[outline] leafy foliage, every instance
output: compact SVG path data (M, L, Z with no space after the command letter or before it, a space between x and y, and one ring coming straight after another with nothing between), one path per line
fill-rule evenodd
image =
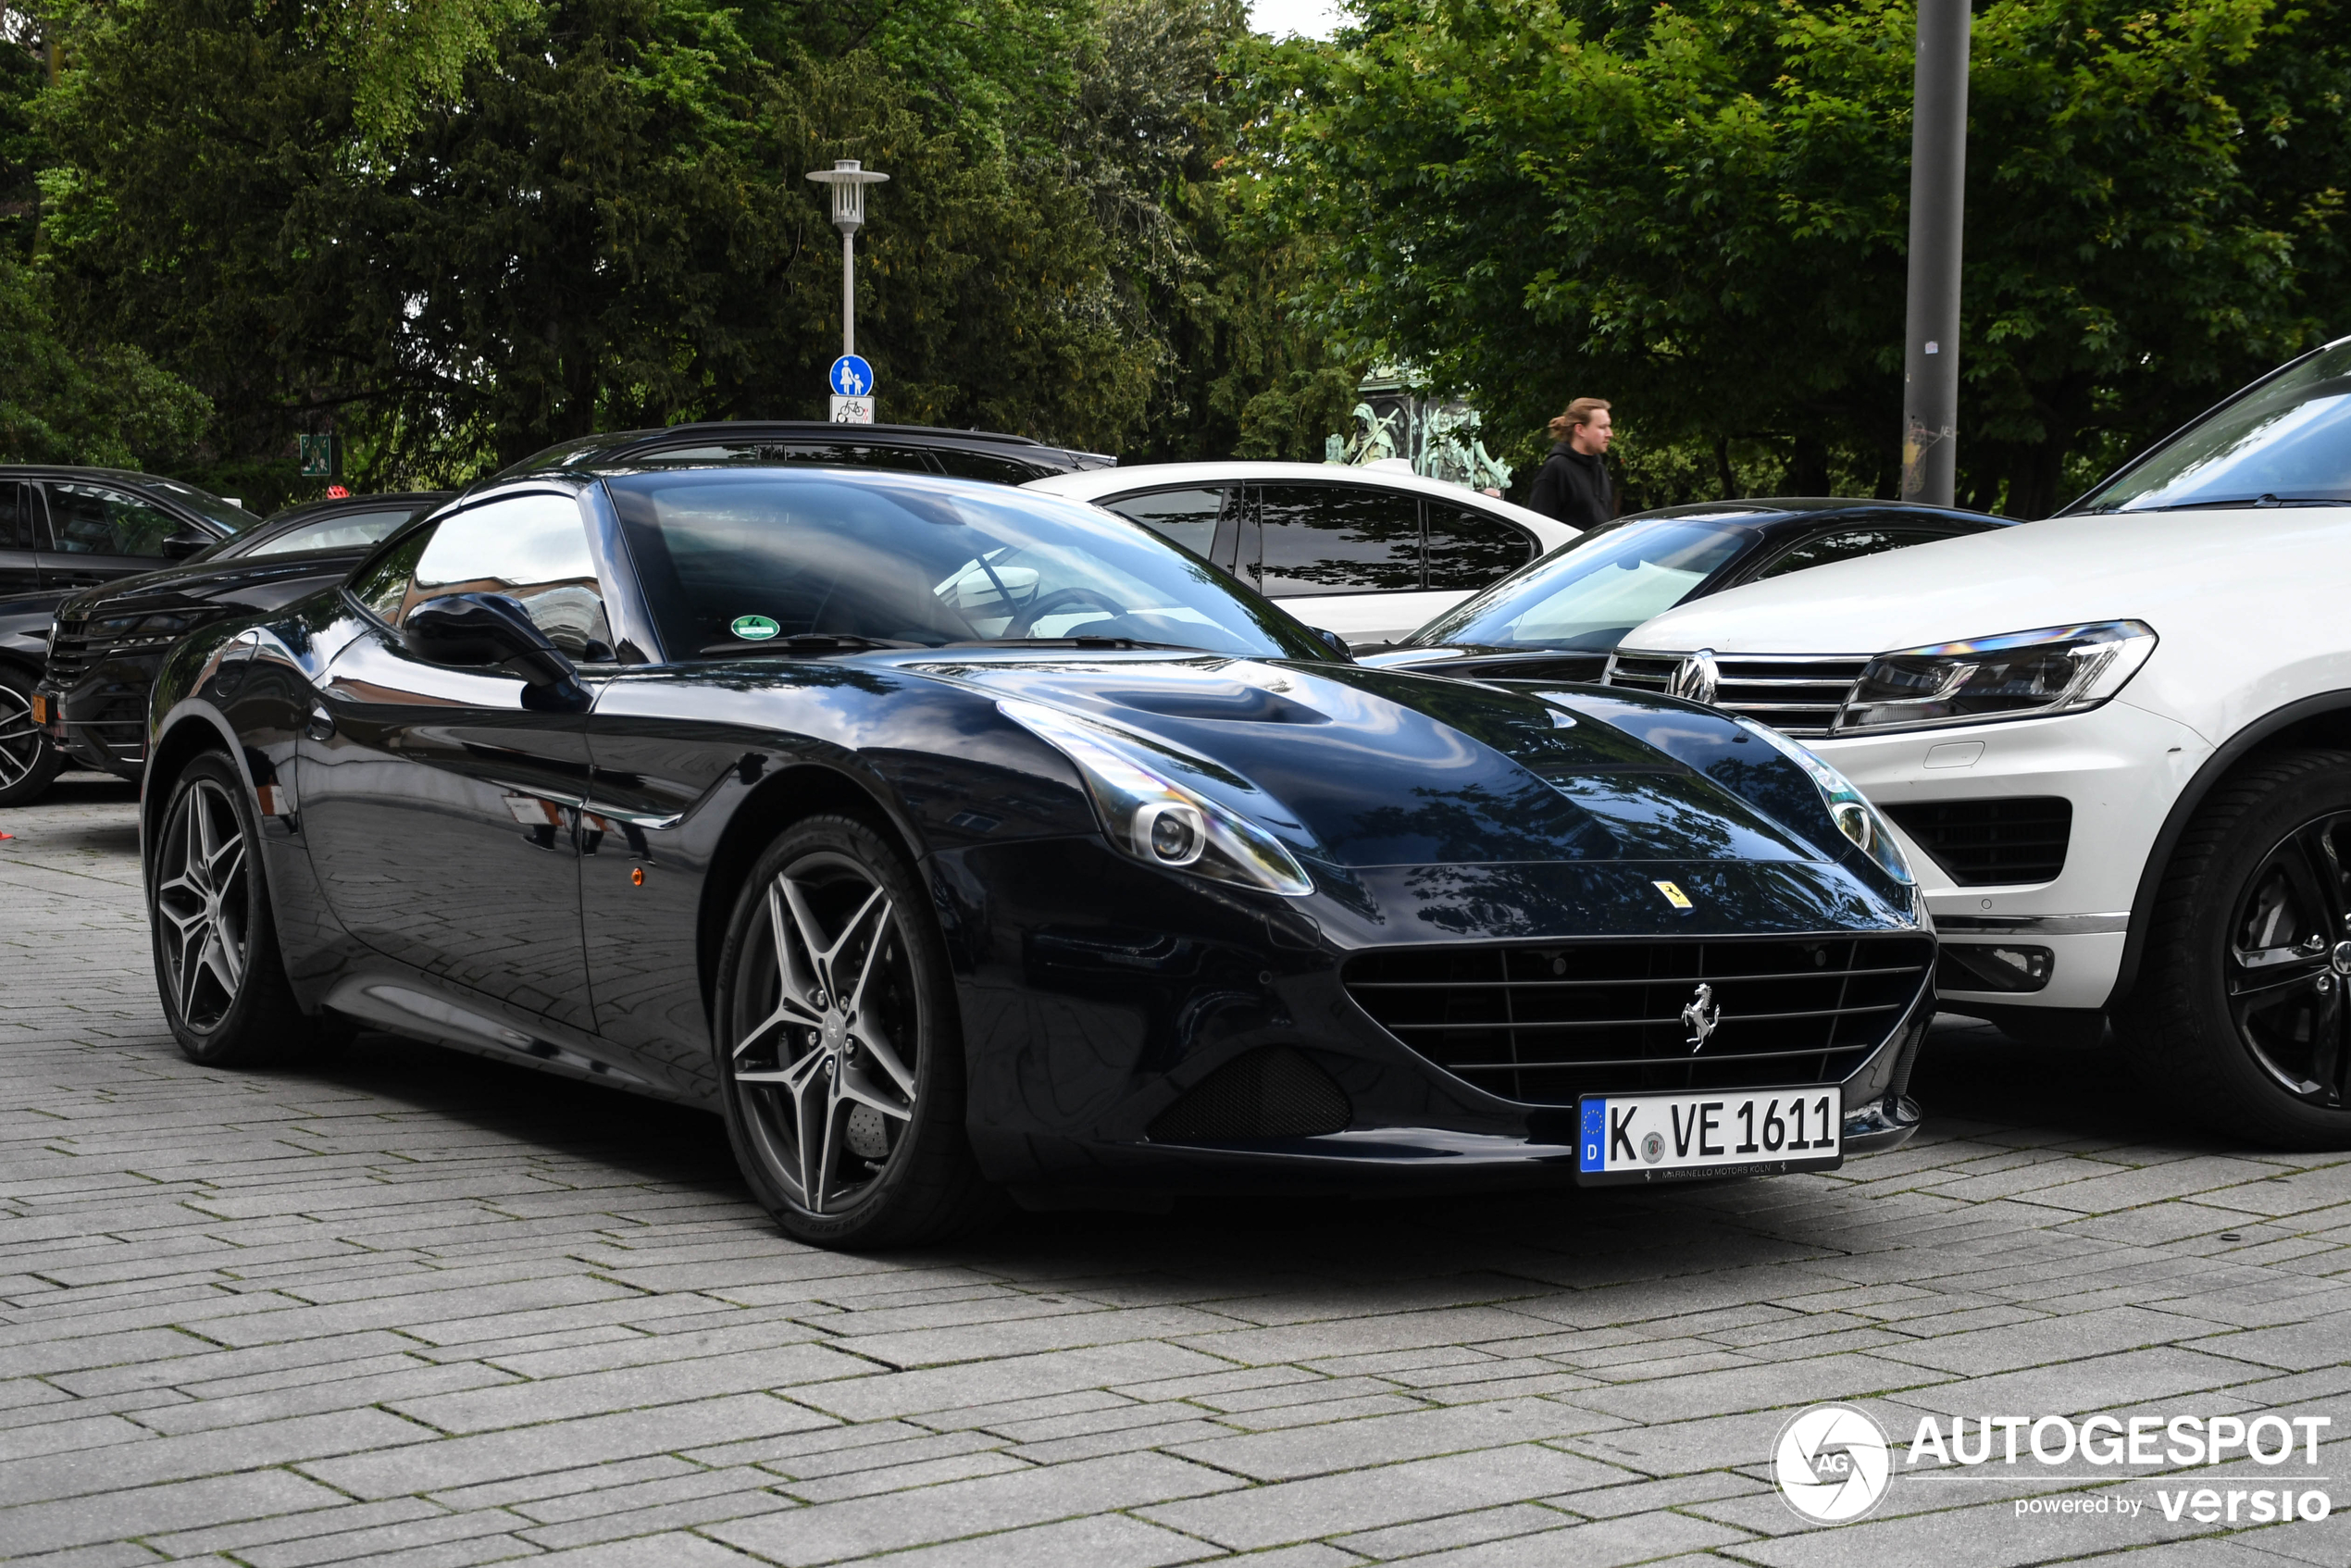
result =
M1825 489L1835 470L1890 493L1899 389L1913 13L1897 0L1364 0L1362 27L1330 46L1293 43L1269 56L1258 89L1281 154L1274 164L1283 220L1327 250L1314 295L1330 330L1423 362L1530 434L1574 395L1606 394L1654 451L1712 452L1726 473L1730 442L1769 442L1790 489ZM2069 454L2144 441L2284 355L2320 340L2344 294L2342 219L2351 22L2335 1L2188 0L2155 14L2106 0L1990 0L1974 19L1962 359L1962 488L1972 501L2037 516L2061 499Z

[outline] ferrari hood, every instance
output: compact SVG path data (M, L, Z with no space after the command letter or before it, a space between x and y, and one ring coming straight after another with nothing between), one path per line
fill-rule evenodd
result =
M996 697L1046 703L1209 764L1207 789L1220 773L1239 779L1223 797L1312 857L1340 866L1563 861L1794 862L1823 858L1776 821L1694 768L1607 721L1537 695L1403 672L1206 656L940 660L908 656L902 666Z

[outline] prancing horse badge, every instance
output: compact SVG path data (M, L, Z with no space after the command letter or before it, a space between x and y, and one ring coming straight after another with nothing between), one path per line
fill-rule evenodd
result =
M1687 1040L1693 1055L1701 1051L1720 1025L1720 1009L1710 984L1702 983L1698 986L1690 1002L1681 1010L1680 1020L1688 1032Z

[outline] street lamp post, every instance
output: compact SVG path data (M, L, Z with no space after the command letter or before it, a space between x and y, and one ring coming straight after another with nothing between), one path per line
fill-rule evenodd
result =
M831 188L832 220L842 235L842 355L854 355L854 234L865 223L865 186L888 181L889 175L863 169L859 160L840 159L828 170L809 171L805 178Z
M1905 340L1901 499L1948 506L1954 503L1961 261L1971 12L1969 0L1918 0L1909 263Z

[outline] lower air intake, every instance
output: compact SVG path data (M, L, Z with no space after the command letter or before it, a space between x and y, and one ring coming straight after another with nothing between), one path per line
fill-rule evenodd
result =
M1330 1076L1300 1052L1286 1046L1252 1051L1219 1067L1158 1115L1148 1126L1147 1135L1153 1142L1188 1142L1309 1137L1344 1130L1351 1118L1351 1101Z

